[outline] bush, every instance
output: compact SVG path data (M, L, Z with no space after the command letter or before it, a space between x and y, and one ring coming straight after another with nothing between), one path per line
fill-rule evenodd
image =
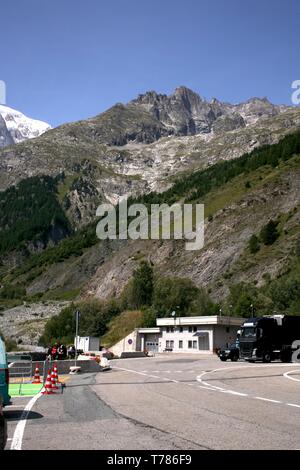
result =
M249 242L249 249L251 254L254 254L260 250L260 245L258 237L254 234L253 234L250 239Z
M266 245L272 245L276 240L279 236L279 231L278 233L277 227L278 223L272 220L270 220L262 229L260 233L260 238L262 242Z
M6 285L0 289L0 299L23 299L26 295L26 289L18 284L16 285L8 285L10 284Z
M153 307L157 312L159 317L170 316L172 311L176 310L176 314L183 316L187 315L192 305L193 301L195 301L199 293L198 289L191 280L179 278L169 278L158 278L155 283L154 287L153 302Z

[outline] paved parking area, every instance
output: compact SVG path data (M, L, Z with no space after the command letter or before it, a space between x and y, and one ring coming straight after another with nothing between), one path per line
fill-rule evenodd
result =
M6 408L5 413L8 419L9 442L6 448L39 449L195 449L300 449L300 364L250 364L242 362L234 363L223 363L215 356L184 354L165 354L150 358L127 359L112 361L113 370L103 373L73 376L69 381L63 394L36 398L29 411L24 409L32 399L23 397L14 399L13 406Z

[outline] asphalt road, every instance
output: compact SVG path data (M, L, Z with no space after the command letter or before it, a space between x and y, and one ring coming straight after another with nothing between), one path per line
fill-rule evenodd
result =
M105 449L109 450L148 449L182 450L197 449L300 449L300 364L273 364L221 363L218 358L209 356L164 354L153 358L129 359L112 361L113 369L104 373L75 376L69 381L63 394L38 397L30 411L23 411L29 399L14 399L14 408L8 408L5 413L9 421L9 440L7 448L37 449Z

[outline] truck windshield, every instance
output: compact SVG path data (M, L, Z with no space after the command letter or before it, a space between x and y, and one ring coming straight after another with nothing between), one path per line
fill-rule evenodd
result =
M252 338L256 337L257 333L257 331L256 327L243 327L242 329L241 336L245 338Z

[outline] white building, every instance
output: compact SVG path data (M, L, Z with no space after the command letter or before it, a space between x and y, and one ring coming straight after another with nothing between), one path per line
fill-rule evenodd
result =
M196 352L211 353L215 352L217 348L221 348L227 343L232 343L236 338L237 332L246 319L235 317L226 317L215 315L213 316L166 318L157 318L156 322L157 328L138 328L136 346L138 351L148 350L160 352L168 351L177 352Z
M194 317L162 318L158 318L156 321L157 326L152 328L138 328L112 348L110 348L115 354L119 355L123 352L142 351L151 351L160 353L169 351L179 353L214 353L216 349L224 347L227 343L231 343L235 341L237 332L245 320L245 318L221 316L192 316Z
M84 352L95 351L99 351L99 338L97 337L84 337L76 336L74 340L74 344L77 348L78 349L83 351Z

